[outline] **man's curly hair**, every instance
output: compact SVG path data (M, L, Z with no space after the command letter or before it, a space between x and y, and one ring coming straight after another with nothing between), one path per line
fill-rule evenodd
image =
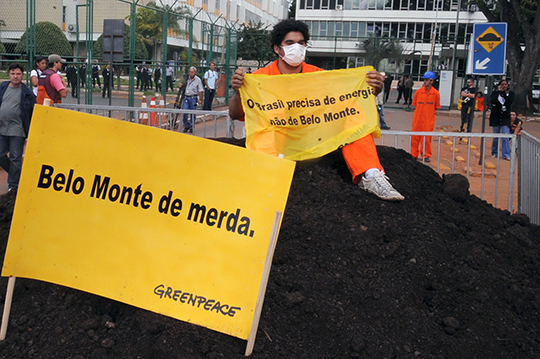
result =
M307 44L309 40L309 29L307 25L303 22L298 20L292 19L284 19L275 25L273 29L270 34L271 46L272 52L275 44L276 45L280 46L282 42L286 35L290 32L301 32Z

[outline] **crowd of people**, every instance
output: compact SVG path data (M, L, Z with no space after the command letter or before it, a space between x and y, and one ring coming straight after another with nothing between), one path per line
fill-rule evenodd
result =
M34 105L61 103L63 98L67 97L69 87L71 87L71 96L76 99L79 95L79 88L86 87L86 64L69 63L59 55L53 54L49 56L36 56L34 65L30 72L30 81L33 88L28 88L23 82L25 70L20 63L11 63L8 70L10 80L0 83L0 165L8 174L8 191L17 188L22 167L22 160L25 142L27 137ZM187 85L181 90L185 91L183 108L196 109L197 104L201 105L204 97L204 110L211 110L218 83L219 75L212 61L204 75L204 83L196 74L197 68L191 67ZM97 63L93 63L90 67L92 74L92 89L97 85L102 91L102 97L111 97L112 78L114 74L113 67L109 64L102 67ZM154 69L147 65L137 67L137 87L141 90L153 90L153 85L159 92L162 78L160 66ZM167 88L174 92L175 71L172 65L168 64L165 75ZM185 116L184 123L184 132L193 132L194 118Z
M160 92L162 89L162 81L165 81L165 91L175 92L183 85L182 81L177 82L176 76L177 72L172 63L167 64L165 70L165 76L162 76L162 67L143 63L135 66L135 70L136 82L135 86L136 90L145 91L153 91ZM117 70L109 64L105 65L101 65L97 62L88 67L91 68L92 88L99 87L103 98L111 96L112 80L113 80ZM79 88L86 88L86 64L69 63L65 62L62 69L65 73L65 79L64 83L66 88L71 88L71 96L76 99L79 95ZM206 70L202 79L204 96L203 107L204 110L211 110L218 86L220 76L216 68L215 62L211 62L200 70ZM35 95L37 96L37 82L40 73L46 69L48 61L46 56L38 56L30 75ZM203 101L203 95L199 98Z

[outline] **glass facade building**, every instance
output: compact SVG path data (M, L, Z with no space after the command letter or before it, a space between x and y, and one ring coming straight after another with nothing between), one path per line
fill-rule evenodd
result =
M391 39L400 44L402 51L400 58L383 60L379 65L379 70L397 73L407 73L418 76L428 70L451 69L452 63L457 72L465 72L468 48L474 24L488 22L476 5L463 0L297 0L296 18L305 22L309 26L312 37L309 51L310 61L326 68L340 68L366 65L366 55L363 49L363 42L374 35L383 41Z

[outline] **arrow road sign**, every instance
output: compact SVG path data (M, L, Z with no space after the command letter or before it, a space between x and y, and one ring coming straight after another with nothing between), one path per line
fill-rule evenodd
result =
M507 23L486 23L482 24L474 24L473 41L471 45L471 49L473 58L473 65L472 74L479 75L502 75L506 73L506 45Z
M486 64L492 60L489 58L485 58L483 61L477 60L475 66L476 69L483 70L487 69Z

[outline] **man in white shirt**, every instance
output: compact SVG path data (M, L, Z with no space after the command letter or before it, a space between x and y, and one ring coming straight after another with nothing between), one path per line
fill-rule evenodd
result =
M173 66L169 63L168 65L169 65L166 69L166 91L170 86L171 91L174 91L174 85L173 80L174 70Z
M210 69L204 74L204 81L205 93L203 110L212 111L212 106L213 101L216 91L216 85L218 78L218 74L215 70L215 63L211 61L210 65Z

